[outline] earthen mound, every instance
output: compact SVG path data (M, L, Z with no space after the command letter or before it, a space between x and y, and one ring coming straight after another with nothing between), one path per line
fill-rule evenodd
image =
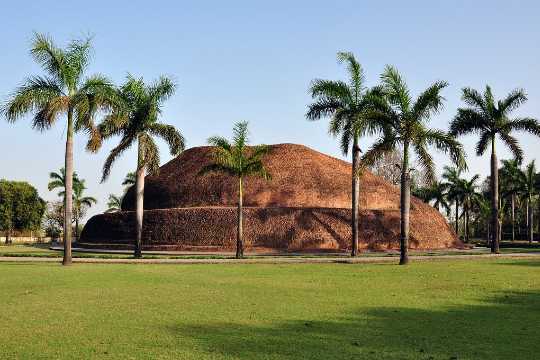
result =
M263 162L273 178L269 181L249 177L245 183L245 234L246 246L251 249L286 251L349 250L350 244L351 164L301 145L280 144L270 146L270 151ZM188 250L222 250L234 248L235 230L235 207L237 203L237 181L223 174L200 175L200 170L212 161L212 147L196 147L190 149L161 167L157 175L146 177L145 186L143 243L145 248ZM360 247L378 250L399 248L399 189L366 170L362 175L360 199L361 218ZM98 215L89 220L81 235L81 243L108 246L130 244L134 236L134 188L127 192L122 205L123 212ZM411 203L411 248L434 249L457 247L462 245L442 215L434 208L413 197Z

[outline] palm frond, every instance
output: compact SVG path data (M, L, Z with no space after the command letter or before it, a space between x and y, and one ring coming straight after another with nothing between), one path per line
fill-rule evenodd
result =
M432 115L439 112L443 107L444 102L445 98L441 94L441 90L448 86L448 83L444 81L438 81L433 84L424 91L417 99L414 104L412 109L413 117L417 119L422 120L429 118Z
M184 144L185 140L181 133L173 126L159 123L155 123L150 125L148 129L151 134L161 137L169 146L171 155L175 156L181 153L184 149Z
M44 70L53 76L56 81L63 85L67 85L66 71L67 73L66 55L64 51L56 47L51 38L44 34L34 33L34 38L31 50L31 53L35 60L41 65Z
M421 174L426 182L429 184L433 184L436 179L435 172L435 165L433 159L431 155L424 144L420 143L414 143L413 145L415 152L417 155L417 163L421 168ZM408 169L402 169L402 171L408 171Z
M470 133L481 133L488 130L488 119L486 119L484 115L476 110L468 108L459 108L457 114L454 118L450 125L450 132L453 136L457 136L464 135Z
M504 143L510 150L515 158L518 162L521 162L523 158L523 151L519 145L519 143L516 138L515 138L508 133L506 132L500 132L499 135L501 139Z
M381 80L384 91L386 97L392 105L399 107L403 113L409 112L410 106L410 95L409 90L404 80L401 75L396 68L390 65L387 65L384 70L381 76Z
M507 97L499 102L499 106L498 107L502 114L507 114L518 108L522 104L527 101L527 96L524 89L515 89L507 95Z
M540 124L537 119L529 118L517 118L515 119L509 120L504 124L500 130L507 133L511 131L522 131L527 132L533 135L540 137Z
M20 117L30 112L39 111L43 111L53 100L63 96L62 90L56 81L47 77L35 76L29 78L19 87L13 92L3 108L3 112L9 122L14 122Z
M488 113L487 106L483 97L477 90L470 88L466 87L462 89L462 95L461 100L471 107L477 112L484 115Z
M117 158L126 150L131 147L134 142L136 138L124 136L120 142L116 147L112 149L105 162L103 168L103 172L101 182L103 183L109 176L112 165Z
M451 135L441 130L431 129L426 129L420 137L427 145L434 146L438 150L450 155L451 159L457 167L466 171L467 167L465 159L465 155L462 144L458 141Z
M346 63L349 75L350 81L351 97L354 97L355 102L360 101L362 94L365 89L364 85L365 81L365 77L364 72L360 63L356 59L353 53L349 52L338 52L337 57L339 63Z

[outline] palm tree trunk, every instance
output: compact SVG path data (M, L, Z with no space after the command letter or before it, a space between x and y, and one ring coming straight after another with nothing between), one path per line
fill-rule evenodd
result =
M74 133L73 124L73 111L70 107L68 110L68 119L65 156L65 186L64 209L64 246L63 265L70 265L72 261L71 240L72 242L72 215L73 203L72 205L73 198L72 194L73 180L73 137Z
M468 243L469 241L469 214L468 207L467 205L464 209L465 213L464 216L465 224L464 229L465 227L465 242Z
M515 240L515 194L512 194L511 197L511 213L512 231L512 242L516 241Z
M456 234L458 237L459 239L459 202L457 198L456 197L455 204L455 230Z
M360 149L358 145L358 138L355 136L353 144L353 148L352 175L352 221L351 225L352 229L352 249L351 256L355 257L358 255L359 219L359 181L360 183L359 173Z
M528 237L529 243L532 243L534 239L534 232L533 217L532 198L530 194L529 194L527 202L528 210Z
M236 258L243 258L244 254L243 239L243 180L241 176L239 179L239 193L237 213L237 235L236 254Z
M495 139L493 136L492 141L491 168L491 194L492 220L492 232L491 253L499 253L499 235L500 231L499 224L499 210L498 203L499 205L498 192L498 163L496 154L495 149Z
M408 253L409 235L410 200L410 186L408 154L408 144L406 141L404 145L402 168L401 169L401 180L400 203L401 221L400 228L401 226L400 241L400 265L407 265L409 261Z
M134 258L142 258L142 238L143 224L144 202L144 194L145 168L144 162L142 156L141 142L138 140L138 145L139 149L138 154L138 164L136 172L136 236L134 250Z
M527 197L525 206L526 212L525 218L526 226L526 235L528 239L529 225L529 210L530 212L529 204L529 200Z
M74 215L75 215L75 238L74 236L75 242L78 242L79 236L79 223L78 212L76 211Z

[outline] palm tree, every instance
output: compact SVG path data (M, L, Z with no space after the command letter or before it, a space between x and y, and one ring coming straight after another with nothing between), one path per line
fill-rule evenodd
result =
M72 40L65 49L58 48L49 37L41 34L35 34L31 52L32 56L42 67L47 75L30 77L19 87L13 93L3 109L8 121L13 122L27 113L34 113L32 127L40 131L45 131L52 127L58 119L65 115L67 122L65 159L66 179L65 187L67 196L65 197L64 242L64 251L63 264L68 265L72 263L71 252L72 195L73 153L73 136L75 131L82 130L88 131L93 138L96 134L93 123L94 116L99 110L108 109L113 103L113 88L109 80L99 74L84 79L84 74L89 63L91 46L90 40Z
M134 256L138 258L142 257L142 237L143 215L144 181L146 172L153 174L159 170L160 160L158 147L154 141L153 136L161 137L168 145L172 156L178 155L184 148L184 138L174 126L161 123L158 120L163 102L172 96L175 90L175 85L172 80L166 77L162 77L150 85L145 84L142 78L137 79L128 74L127 80L117 91L117 96L120 100L120 105L110 114L106 116L104 120L99 126L99 139L93 143L89 141L88 148L93 151L97 151L104 139L117 135L121 136L120 143L112 149L103 166L102 183L106 180L109 175L112 165L122 153L136 143L138 155L136 173L136 221L137 225L134 252Z
M511 237L512 241L515 241L515 210L517 197L519 194L522 187L520 179L522 179L520 175L522 173L519 162L515 159L508 160L502 160L503 167L500 170L502 197L510 197L511 207L510 209L511 213L511 219L512 233Z
M214 136L208 139L209 144L216 147L214 154L214 162L206 166L201 170L201 174L212 172L220 172L238 178L237 238L236 249L236 258L242 258L244 255L243 232L243 179L250 176L257 176L269 181L270 177L262 162L262 158L269 152L269 147L265 145L260 145L248 147L248 122L240 122L235 124L233 131L233 137L231 142L222 137Z
M464 225L464 234L465 242L469 242L470 230L469 231L470 217L470 212L474 206L478 204L481 196L477 191L478 187L477 182L480 177L479 175L474 175L470 180L462 179L460 182L458 191L462 200L463 207Z
M535 161L533 159L520 174L521 182L523 185L523 195L525 196L527 209L527 222L528 240L530 244L534 239L534 216L533 199L537 194L537 177L535 165Z
M63 166L59 172L50 172L49 175L50 180L48 184L48 190L51 191L55 189L62 189L58 194L63 199L65 194L66 186L65 168ZM74 184L79 180L78 175L74 170L72 177L72 183Z
M123 186L126 186L126 189L133 185L135 185L136 181L136 173L134 172L128 172L125 177L122 183Z
M109 194L107 205L108 209L104 212L109 213L121 211L121 207L122 197L114 195L115 194Z
M461 169L457 167L451 166L445 166L444 171L442 177L446 180L445 185L448 190L447 196L450 201L454 201L455 205L455 232L458 237L459 235L459 205L462 199L461 198L460 185L462 180L461 177Z
M496 141L497 135L510 150L519 162L523 158L523 152L517 140L511 135L511 131L525 131L540 137L540 126L537 120L532 118L509 118L510 113L517 108L527 100L524 90L520 89L514 90L504 99L496 102L490 87L486 85L486 89L483 95L471 88L463 88L462 93L462 99L468 107L458 109L458 113L451 123L451 134L457 136L472 133L478 134L480 138L476 146L477 155L481 156L485 153L489 145L491 145L491 182L492 232L491 251L499 254L499 198L498 165L496 153Z
M410 205L410 176L411 170L409 160L411 149L416 155L427 183L432 183L435 179L435 165L432 157L428 150L429 145L450 154L453 161L460 167L464 167L465 163L461 144L451 136L442 131L428 128L427 124L431 116L439 111L444 103L440 91L447 86L446 82L436 82L425 90L417 99L413 100L405 82L397 70L391 66L387 66L381 77L384 99L379 99L375 109L371 114L372 119L385 127L382 135L364 155L363 160L368 164L373 163L379 155L395 150L400 144L402 148L401 181L401 198L400 202L401 218L400 253L400 264L408 264L409 227Z
M372 98L377 95L377 89L366 89L363 69L352 53L344 52L338 52L337 57L339 62L347 64L348 82L316 79L312 82L309 92L315 101L308 106L306 117L310 120L318 120L324 117L331 117L329 132L334 136L340 135L341 150L346 156L352 146L352 216L351 220L352 236L352 256L358 256L358 231L360 174L360 153L359 140L361 136L372 134L376 131L375 125L366 114L372 102Z
M93 197L83 195L85 190L87 189L85 185L85 180L81 179L81 180L77 179L77 181L73 183L73 208L75 223L75 241L79 241L79 223L80 219L84 216L84 212L93 205L97 203L97 200Z
M450 211L450 205L447 198L447 187L445 183L436 180L428 186L419 188L413 191L414 196L418 197L428 204L432 203L433 207L440 211L442 206L448 214Z

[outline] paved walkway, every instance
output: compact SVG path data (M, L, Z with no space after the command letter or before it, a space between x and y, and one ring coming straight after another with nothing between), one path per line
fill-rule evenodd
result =
M275 257L266 257L242 259L210 259L204 258L198 259L194 258L178 259L113 259L91 258L73 258L73 263L91 263L114 264L276 264L323 263L343 263L347 264L368 263L397 263L400 258L393 256L361 256L356 258L344 257L330 257L326 256L316 257L293 257L277 256ZM509 254L484 254L462 255L436 255L432 256L426 255L416 255L410 256L410 261L427 261L450 260L460 259L463 260L473 260L503 258L514 259L529 259L540 260L540 253L511 253ZM0 262L23 263L59 263L63 260L59 258L33 257L0 257Z

